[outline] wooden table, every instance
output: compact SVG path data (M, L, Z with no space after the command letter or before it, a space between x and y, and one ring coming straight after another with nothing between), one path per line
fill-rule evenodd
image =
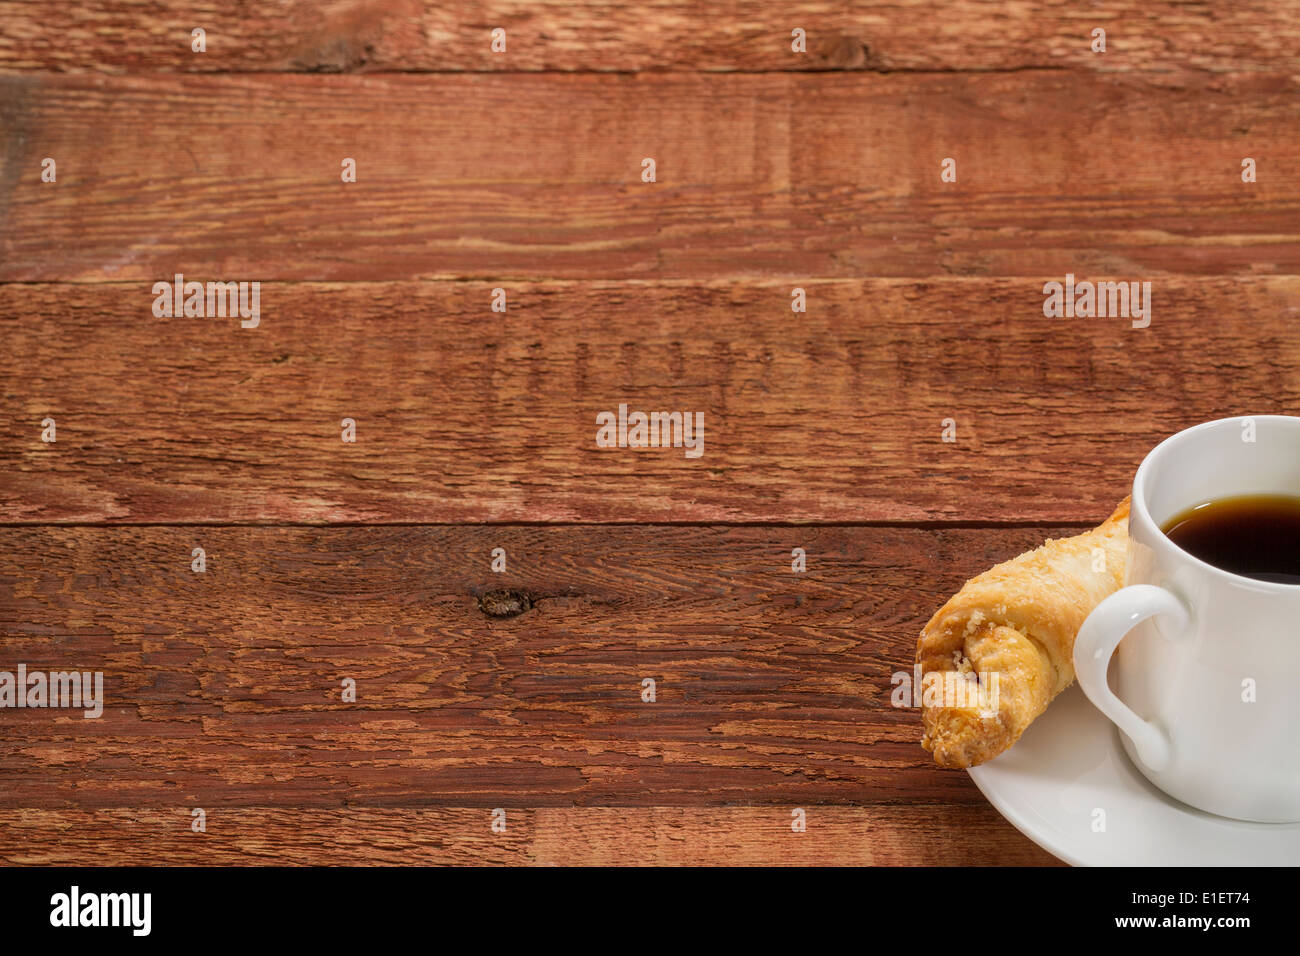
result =
M893 674L910 668L918 627L965 578L1042 540L1092 524L1112 509L1149 446L1182 426L1234 413L1296 412L1300 398L1300 14L1293 4L933 2L643 5L587 0L216 4L0 2L0 522L0 669L102 671L107 701L99 720L58 709L0 709L0 858L9 863L1051 863L1001 818L963 774L938 770L918 745L918 711L890 706ZM597 448L595 415L618 408L703 412L705 450ZM1152 319L1045 317L1044 282L1082 279L1152 282ZM259 326L228 317L154 317L153 283L260 281Z

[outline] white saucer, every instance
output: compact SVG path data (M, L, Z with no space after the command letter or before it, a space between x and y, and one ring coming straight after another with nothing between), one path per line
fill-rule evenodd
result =
M978 787L1002 815L1033 841L1066 862L1076 865L1145 866L1300 865L1300 824L1264 824L1235 821L1190 808L1159 791L1136 770L1120 743L1118 731L1088 700L1076 684L1060 695L1012 748L994 760L969 771ZM1096 810L1104 811L1105 832L1093 832Z

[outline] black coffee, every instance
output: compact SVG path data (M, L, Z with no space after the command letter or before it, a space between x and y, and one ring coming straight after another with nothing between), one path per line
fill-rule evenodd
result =
M1269 582L1300 585L1300 497L1277 495L1249 495L1210 501L1184 511L1165 523L1162 530L1176 544L1194 556L1225 571Z

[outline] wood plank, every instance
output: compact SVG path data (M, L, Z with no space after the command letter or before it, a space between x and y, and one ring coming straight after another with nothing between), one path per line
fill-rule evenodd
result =
M818 277L981 275L1300 273L1300 177L1296 146L1300 101L1296 74L1179 75L1160 86L1134 76L1045 72L1013 74L769 74L18 77L0 78L0 123L8 132L0 189L0 280L153 281L181 272L225 279L585 278ZM340 162L357 159L358 183L340 183ZM1259 182L1241 182L1242 157L1258 161ZM957 160L958 182L940 182L941 160ZM45 156L57 160L57 183L39 178ZM642 159L656 159L657 182L641 182Z
M479 807L984 803L966 774L938 769L919 745L919 713L891 703L894 673L911 670L920 625L967 576L1068 529L752 528L718 527L478 527L351 528L0 528L0 628L6 636L3 670L103 672L105 706L96 720L66 709L0 708L0 806L59 808L270 805L300 807L451 805ZM512 617L492 616L478 600L498 588L526 594L531 609ZM491 550L506 549L507 572L490 572ZM806 548L808 571L791 572L793 547ZM207 551L206 572L189 568L194 547ZM344 678L356 680L356 702L341 700ZM641 699L646 677L656 681L656 701Z
M11 285L0 287L0 331L8 348L0 364L0 519L10 522L659 522L1096 521L1123 496L1143 455L1163 437L1201 421L1236 414L1292 413L1300 404L1300 278L1218 280L1165 277L1153 281L1151 327L1136 330L1129 319L1044 319L1042 279L808 282L808 313L792 314L789 283L511 283L506 314L491 313L492 283L266 284L260 325L245 331L236 319L154 319L149 282L103 285ZM699 411L705 416L704 452L693 460L680 448L597 448L596 415L622 404L641 410ZM343 418L357 422L357 442L342 442ZM43 443L41 421L56 421L57 443ZM956 442L942 442L944 419L956 421Z
M204 834L191 832L191 808L98 810L0 809L0 862L10 865L397 865L894 865L1061 865L1018 833L989 806L906 805L853 807L805 807L807 831L792 832L789 807L542 808L507 811L505 833L492 833L487 809L447 807L321 809L232 808L208 812Z
M705 4L676 0L633 5L612 0L490 0L315 3L308 0L267 0L251 6L181 0L103 0L92 5L65 0L0 2L0 71L237 71L748 70L1015 70L1052 67L1085 70L1296 70L1300 38L1300 14L1289 2L1192 4L1168 0L1113 0L1103 6L1085 7L1062 0L884 0L806 0L793 7L736 1ZM789 39L795 26L807 32L808 54L794 55ZM507 52L495 55L490 48L490 29L507 29ZM198 25L207 31L207 52L191 51L191 30ZM1093 54L1091 35L1096 26L1107 30L1107 53Z

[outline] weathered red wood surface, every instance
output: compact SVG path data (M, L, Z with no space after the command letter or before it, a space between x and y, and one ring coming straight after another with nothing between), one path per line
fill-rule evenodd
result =
M0 190L0 280L155 281L179 272L207 279L655 278L1020 276L1297 273L1300 260L1299 74L1196 74L1162 85L1140 76L1045 72L874 75L770 74L0 77L0 122L8 132ZM1258 182L1242 183L1242 158L1257 162ZM344 158L356 159L358 182L340 181ZM58 182L40 181L44 158L56 160ZM940 181L943 159L956 160L957 182ZM645 158L656 160L656 183L641 181Z
M1052 860L999 817L964 774L938 771L919 747L916 712L890 706L891 675L910 665L917 628L969 574L1108 513L1153 443L1192 422L1237 413L1294 412L1300 399L1300 14L1293 5L1117 1L1102 9L1061 2L720 3L516 2L0 2L0 667L103 670L108 701L98 721L65 711L0 709L0 863L862 863L1044 863ZM630 407L705 414L705 453L597 449L595 414ZM1065 277L1152 282L1152 320L1044 318L1043 285ZM198 281L262 281L261 320L153 317L151 285L179 273ZM807 30L808 54L790 52L793 28ZM790 572L793 547L807 549L808 571ZM192 28L207 30L208 52L190 51ZM344 157L357 160L357 183L339 181ZM507 53L490 52L496 26L508 30ZM808 312L791 313L792 288L807 292ZM507 572L489 570L494 547L508 552ZM357 442L340 441L341 419L356 420ZM1107 30L1107 53L1089 49L1095 27ZM791 810L806 810L807 833L790 830ZM207 571L190 571L193 548L206 549Z
M498 805L982 801L964 774L939 771L920 748L916 712L891 704L895 673L911 671L915 625L969 575L1039 542L1051 529L637 527L9 528L0 532L6 658L40 671L103 671L108 702L99 720L66 711L1 709L0 806L90 807L165 804L180 797L204 805L420 805L431 803ZM500 589L516 592L519 609L487 597ZM493 548L505 548L507 571L490 571ZM795 546L807 552L807 572L790 569ZM195 547L206 551L207 571L190 569ZM345 678L356 681L356 703L341 700ZM642 701L644 679L656 681L656 702Z
M0 285L0 329L11 353L0 396L9 413L0 426L0 519L10 522L639 522L1096 521L1122 497L1142 456L1163 436L1196 422L1241 412L1287 412L1300 401L1300 279L1194 279L1169 277L1153 282L1151 325L1137 330L1130 320L1044 318L1041 279L818 282L805 285L808 312L792 314L789 283L506 283L508 312L492 313L492 283L266 284L260 325L247 330L232 318L153 318L149 283ZM622 403L633 409L699 411L705 416L703 455L692 460L680 448L608 449L596 447L596 414ZM342 419L356 421L356 443L342 442ZM41 441L46 417L56 420L57 442ZM943 442L943 421L955 421L955 441Z
M670 0L634 4L613 0L473 0L453 3L429 0L358 0L326 4L305 0L268 0L250 5L212 0L102 0L93 4L42 0L0 1L0 71L209 72L288 71L394 71L883 70L985 71L1041 68L1172 73L1180 71L1294 70L1300 57L1300 14L1292 3L1187 3L1176 0L1112 0L1103 5L1017 0L803 0L796 4ZM807 54L795 55L791 46L794 28L806 30ZM1107 30L1107 53L1092 52L1092 30ZM492 52L491 30L506 29L506 52ZM206 29L207 52L192 51L192 30Z
M743 861L772 860L791 807L827 810L839 836L865 826L838 861L933 862L972 851L973 832L952 843L952 824L1015 847L1012 859L1032 859L1010 827L996 822L966 775L938 770L918 746L915 711L892 706L893 674L910 669L914 622L970 573L1037 542L1053 529L771 528L635 526L619 528L416 527L372 528L9 528L0 533L6 658L36 670L102 670L107 704L99 720L64 710L1 710L0 856L14 863L60 852L59 821L105 808L105 850L122 853L148 822L180 859L208 858L174 808L197 808L241 822L253 807L294 808L323 821L329 808L465 807L441 817L437 833L386 851L379 860L459 859L492 838L480 819L490 810L615 806L647 811L600 817L606 828L677 828L692 842L711 818ZM214 839L217 861L247 860L262 838L235 833ZM336 836L316 842L304 833L289 858L308 863L347 851ZM612 860L631 851L590 836L569 861ZM511 590L528 610L511 617L493 616L498 590ZM502 842L483 858L523 859L540 848ZM901 818L893 811L917 803L945 807L927 828L920 808ZM791 572L791 548L805 548L809 570ZM506 573L488 567L495 546L508 553ZM206 572L189 567L194 546L206 550ZM357 701L342 701L342 679L356 681ZM641 699L646 677L656 680L655 702ZM377 827L396 826L398 817L368 814ZM726 855L712 843L700 859L721 861ZM268 811L273 833L291 818ZM665 806L700 809L681 818ZM985 847L973 859L997 858Z
M492 832L490 810L478 808L436 807L316 809L240 808L208 811L204 833L193 832L191 808L98 810L0 809L0 863L19 865L157 865L159 861L213 865L709 865L818 866L833 862L846 865L1060 865L1047 853L1018 835L991 807L911 804L880 806L826 806L805 808L806 832L792 832L789 807L550 807L506 811L504 833Z

